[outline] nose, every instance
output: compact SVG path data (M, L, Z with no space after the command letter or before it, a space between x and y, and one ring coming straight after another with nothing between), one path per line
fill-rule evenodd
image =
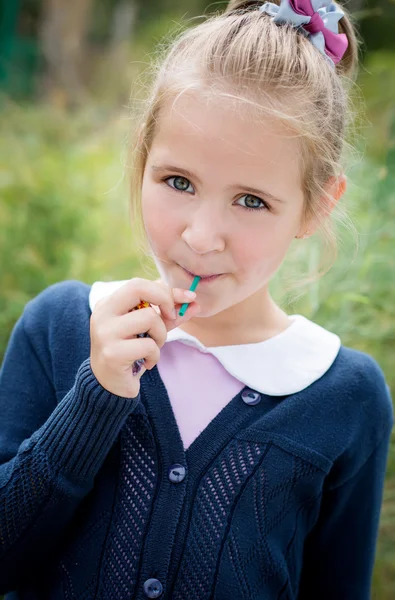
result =
M183 240L195 254L206 254L212 252L222 252L225 247L225 238L223 230L224 216L215 211L208 202L200 204L189 217L189 219L181 236Z

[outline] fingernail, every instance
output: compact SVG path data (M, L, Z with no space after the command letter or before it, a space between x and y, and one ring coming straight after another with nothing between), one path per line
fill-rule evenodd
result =
M192 291L188 290L184 290L184 297L191 300L195 298L196 297L196 293Z

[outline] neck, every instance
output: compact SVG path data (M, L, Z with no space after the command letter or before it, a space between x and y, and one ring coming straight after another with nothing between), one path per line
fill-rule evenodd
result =
M282 332L290 326L292 320L275 303L267 290L257 293L241 303L210 317L196 317L180 326L182 330L195 337L206 347L210 347L256 343L266 340Z

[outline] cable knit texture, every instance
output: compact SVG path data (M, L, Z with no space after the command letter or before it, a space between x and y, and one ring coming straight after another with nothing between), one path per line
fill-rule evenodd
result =
M67 281L49 287L26 305L11 335L0 376L0 593L6 593L6 600L143 600L147 598L174 600L369 600L390 433L394 422L390 392L380 367L370 355L342 346L331 368L318 380L300 392L283 396L269 396L244 387L185 450L165 387L156 368L143 374L140 393L135 399L115 396L100 385L90 367L89 309L88 300L90 286L77 281Z

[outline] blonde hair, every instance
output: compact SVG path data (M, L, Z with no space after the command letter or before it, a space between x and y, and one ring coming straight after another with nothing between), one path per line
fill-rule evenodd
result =
M162 107L188 90L248 104L250 108L280 121L299 139L304 199L303 222L313 218L319 223L318 231L325 246L327 262L321 265L313 276L300 280L288 289L297 288L324 275L333 265L338 254L337 237L327 210L329 197L324 187L329 178L338 176L343 170L341 165L344 151L349 146L346 140L348 128L352 121L351 98L350 92L357 71L358 55L358 40L350 17L344 9L345 15L339 22L339 32L345 33L348 39L348 49L334 69L305 36L289 25L276 25L268 15L258 10L262 2L231 0L225 12L206 17L204 21L180 33L160 50L158 59L153 61L151 90L136 123L140 133L134 147L132 159L133 174L131 206L133 223L140 227L145 241L141 210L141 190L144 171ZM344 207L336 208L339 220L354 234L355 229Z

